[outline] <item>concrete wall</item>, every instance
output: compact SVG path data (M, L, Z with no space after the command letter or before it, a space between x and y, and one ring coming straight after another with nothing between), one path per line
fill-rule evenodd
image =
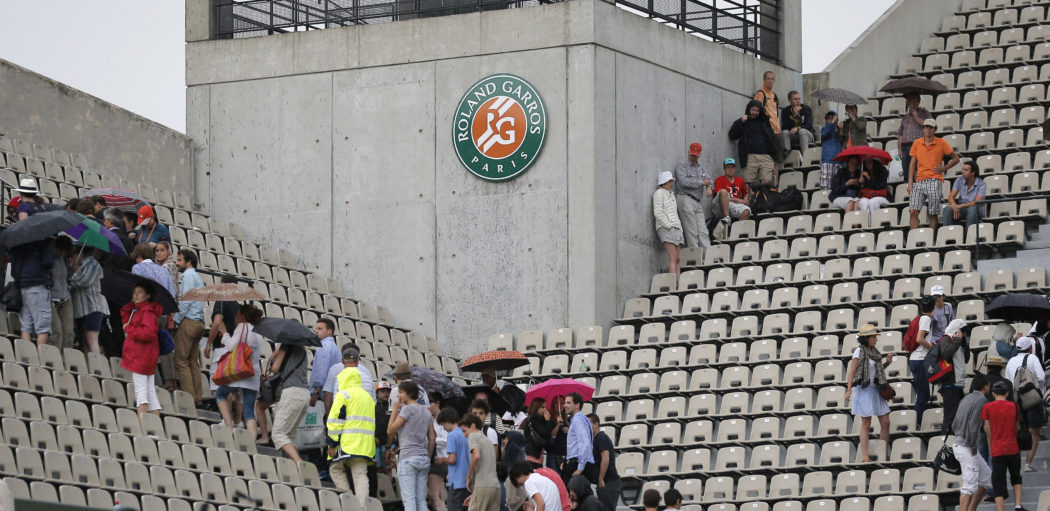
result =
M900 60L918 51L923 40L940 29L943 18L958 12L963 0L898 0L883 15L870 26L837 58L822 71L828 74L828 86L847 89L865 96L873 96L882 84L871 80L872 70L877 70L884 74L896 74Z
M354 298L389 306L398 324L413 325L438 338L452 354L465 355L481 350L490 334L597 324L608 327L627 299L647 291L651 275L667 265L654 233L650 202L656 174L684 158L688 142L702 141L707 167L733 153L725 133L768 67L778 72L786 90L802 83L797 71L775 67L594 0L577 0L553 5L249 39L196 42L187 45L187 132L194 138L198 200L220 219L235 221L263 239L299 254L306 267L335 275ZM452 115L464 91L479 78L499 72L513 73L531 82L542 96L549 119L544 151L526 173L510 182L490 183L471 176L456 159L451 136Z
M90 167L111 174L124 176L133 182L143 182L168 190L191 194L193 186L191 143L188 137L176 131L56 81L0 59L0 131L15 139L85 155Z

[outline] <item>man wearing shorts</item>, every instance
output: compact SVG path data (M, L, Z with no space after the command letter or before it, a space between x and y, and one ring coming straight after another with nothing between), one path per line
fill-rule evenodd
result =
M28 341L36 341L37 345L47 344L51 330L51 303L52 271L54 260L52 243L49 239L14 246L9 249L11 275L20 292L23 305L20 313L21 339Z
M910 153L911 158L908 173L908 190L910 197L910 229L919 228L919 214L924 204L927 209L930 227L935 230L938 226L938 220L942 210L941 199L944 173L959 162L959 156L944 139L936 136L936 120L926 119L923 123L923 137L914 141L911 146ZM947 157L952 158L948 164L944 166L943 161Z
M729 139L738 142L738 155L742 169L742 177L749 186L775 184L779 168L780 152L767 116L763 110L761 102L753 100L747 104L745 115L735 121L729 131Z
M725 237L732 219L744 220L749 219L751 211L748 205L749 191L744 179L735 176L736 162L733 158L726 158L723 163L723 170L724 174L716 179L714 188L723 217L716 229L716 237Z

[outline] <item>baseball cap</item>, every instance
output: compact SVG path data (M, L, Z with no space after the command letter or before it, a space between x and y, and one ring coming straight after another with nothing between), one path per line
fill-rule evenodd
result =
M702 146L699 142L695 142L689 145L689 155L699 156L702 152Z
M733 158L725 158L723 162L723 166L732 165L736 166L736 160Z
M933 296L944 296L945 292L944 286L936 285L931 288L931 290L930 294Z
M669 181L673 180L673 176L671 172L667 171L663 171L658 174L658 186L662 186Z
M20 196L16 196L7 203L7 207L17 209L19 206L21 201L21 197Z
M1026 351L1032 348L1034 344L1034 339L1029 336L1018 338L1016 343L1016 347L1020 353L1021 352Z
M825 119L830 116L834 115L838 115L836 111L834 110L828 110L825 115Z
M349 359L353 360L360 359L360 352L359 348L353 345L349 344L344 346L342 350L342 357L345 359Z
M935 119L931 118L930 119L926 119L923 123L924 128L925 127L932 127L936 129L937 128L937 124Z
M391 386L389 382L385 381L380 381L376 386L376 390L387 389L391 389Z
M152 207L148 205L144 205L138 209L138 225L142 225L146 220L151 218L155 215Z

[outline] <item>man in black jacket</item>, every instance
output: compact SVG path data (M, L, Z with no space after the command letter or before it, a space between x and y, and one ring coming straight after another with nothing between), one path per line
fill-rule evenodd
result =
M797 143L802 153L805 153L814 138L814 131L812 121L812 111L809 106L802 104L800 93L792 90L788 95L790 105L783 108L780 115L781 130L780 134L782 147L785 153L789 151L793 143Z
M729 131L729 140L738 141L738 157L741 169L741 176L749 186L775 184L779 173L780 152L771 127L759 101L752 100L747 105L744 116L734 122Z
M21 338L27 341L35 340L38 345L47 344L52 328L50 290L52 286L52 269L54 264L53 238L41 240L10 247L11 275L21 295L22 307L20 316Z

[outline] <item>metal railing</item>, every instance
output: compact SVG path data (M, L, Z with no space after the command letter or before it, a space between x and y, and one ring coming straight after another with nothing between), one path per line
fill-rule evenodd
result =
M255 37L283 33L313 30L482 11L534 6L563 0L214 0L214 39ZM617 5L627 11L774 63L780 62L780 37L781 7L780 0L616 0Z

